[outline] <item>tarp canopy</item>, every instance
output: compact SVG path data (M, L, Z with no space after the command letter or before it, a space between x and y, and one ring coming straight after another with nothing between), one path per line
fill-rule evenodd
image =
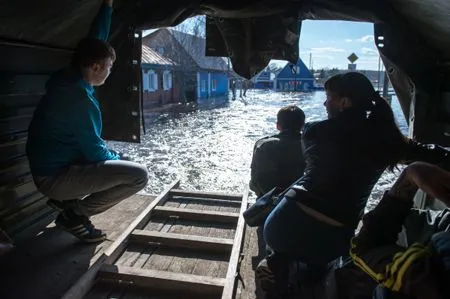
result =
M260 17L273 22L263 24L269 27L273 25L286 26L294 22L289 18L302 19L350 20L378 23L395 26L395 22L400 23L414 35L425 40L428 46L441 52L446 58L450 58L450 1L444 0L340 0L272 0L254 1L250 0L230 1L211 0L186 2L170 1L132 1L116 0L114 22L119 25L126 17L132 18L139 27L146 28L166 27L181 23L186 18L199 14L205 14L219 20L220 23L238 19L242 24L250 20L256 23ZM21 0L0 2L0 37L64 47L74 47L78 40L86 34L91 21L102 1L82 0L43 0L39 1ZM258 26L249 29L258 35Z
M295 63L299 55L298 41L302 20L307 19L364 21L374 23L375 41L390 74L391 79L401 99L408 91L407 82L413 82L418 88L431 93L436 79L432 74L437 70L449 67L450 51L450 1L446 0L265 0L243 0L235 1L209 0L184 2L172 1L116 0L114 4L114 13L112 38L132 25L142 29L156 28L177 25L187 18L199 14L207 14L207 38L206 51L208 55L229 56L237 73L248 79L263 69L271 59L284 59ZM0 39L16 40L71 49L87 32L91 22L102 1L82 0L13 0L0 3ZM408 103L404 103L404 109L406 113Z

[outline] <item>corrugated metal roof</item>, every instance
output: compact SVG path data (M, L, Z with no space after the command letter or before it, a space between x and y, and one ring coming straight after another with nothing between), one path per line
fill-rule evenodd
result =
M162 65L166 65L175 66L176 64L175 62L168 58L161 55L154 50L149 47L145 45L142 45L142 63L153 64Z
M199 67L203 69L223 71L228 71L228 65L226 60L222 57L213 57L205 55L206 39L201 37L171 29L168 30L195 61L199 66Z

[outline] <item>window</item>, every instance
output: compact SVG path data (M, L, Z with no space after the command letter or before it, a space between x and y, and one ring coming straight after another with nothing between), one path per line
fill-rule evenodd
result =
M204 92L206 91L206 80L202 80L201 83L201 91Z
M156 73L152 70L151 69L148 73L148 90L150 91L154 91L158 90L158 78Z
M291 69L293 74L299 74L300 70L300 67L295 65L292 65Z
M163 88L164 90L168 90L172 88L172 75L170 71L164 71L163 76Z
M142 73L142 79L143 89L144 91L148 91L149 87L148 72L147 70L143 70Z
M212 81L212 91L216 91L217 87L217 81L218 80L214 79Z

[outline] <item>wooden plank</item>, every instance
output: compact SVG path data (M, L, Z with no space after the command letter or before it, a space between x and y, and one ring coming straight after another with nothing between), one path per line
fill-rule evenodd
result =
M179 180L175 180L153 201L145 208L142 212L128 227L114 242L106 251L105 249L105 255L108 256L107 262L112 263L116 260L117 256L122 252L125 246L126 240L133 230L140 229L146 225L149 220L152 211L157 205L162 203L168 198L170 190L175 187L179 185Z
M26 44L21 41L2 41L0 43L0 71L12 71L18 73L37 73L35 72L50 74L62 68L70 63L73 51L66 49L59 49L57 48Z
M181 273L193 274L197 275L213 277L219 277L212 272L208 273L208 272L199 274L197 273L193 273L195 267L198 262L199 258L204 257L202 261L205 266L210 270L213 263L214 265L214 260L220 256L226 255L227 260L231 250L230 248L227 253L223 253L214 255L210 252L206 253L198 250L183 250L183 255L176 254L172 260L172 262L167 270L172 272ZM199 222L188 220L177 219L176 222L169 232L176 233L177 228L176 225L183 223L189 222L192 224L186 226L189 228L186 234L190 235L201 236L208 236L207 232L210 229L203 226L207 223L203 222Z
M226 277L226 281L222 295L221 299L229 299L233 298L234 291L235 287L235 282L238 271L238 267L244 236L245 222L243 217L243 213L247 208L248 197L249 191L248 186L246 186L243 193L241 207L239 215L239 219L237 224L233 248L231 253L230 260Z
M128 266L133 267L140 256L141 254L144 250L146 246L141 244L129 244L126 249L121 255L115 264L118 265Z
M35 74L18 75L12 72L10 73L5 73L1 72L0 75L0 95L21 95L19 96L28 95L26 96L35 95L43 95L45 92L45 85L50 76L44 75L33 75Z
M240 208L240 201L223 199L212 198L192 197L186 197L174 195L172 195L170 200L164 205L166 205L170 204L174 202L186 202L189 204L195 203L199 203L210 206L222 206L226 205L227 206Z
M27 138L28 134L28 131L23 131L25 132L20 132L13 134L2 134L0 131L0 146L9 146L12 144L14 144L14 141L17 141L21 139ZM1 110L1 106L0 108Z
M242 197L242 195L238 194L234 194L220 193L214 192L192 191L187 191L176 189L174 189L169 193L173 196L195 197L198 198L219 199L223 199L237 201L241 201Z
M202 252L198 252L195 261L194 266L190 274L224 278L225 278L227 271L228 264L231 250L225 254L212 258L211 255L203 254ZM220 234L215 235L211 235L212 228L212 224L216 226L219 225L231 227L235 227L236 223L231 224L210 223L208 227L203 221L204 227L194 226L191 231L198 235L213 237L224 238L224 236ZM214 206L200 206L199 209L208 209L212 208L217 212L221 206L216 205ZM234 234L228 239L233 240ZM219 271L221 267L223 270Z
M99 272L99 278L124 281L129 281L141 286L159 289L175 290L203 294L212 295L210 294L221 295L225 282L224 278L217 278L187 274L175 273L164 271L141 269L130 267L110 265L104 265Z
M179 185L179 180L175 180L156 198L145 208L142 212L106 250L88 270L84 275L80 277L77 281L64 295L61 299L80 299L91 289L95 282L95 278L100 268L105 264L114 262L123 251L126 245L126 240L132 231L137 228L141 228L148 222L152 209L158 204L166 199L169 195L169 191L173 188Z
M179 234L169 233L164 233L152 231L142 230L134 230L130 237L130 242L146 243L151 242L160 243L161 245L180 248L186 248L204 250L220 252L230 252L233 246L233 239L216 238L199 236Z
M154 208L153 215L161 217L169 217L173 216L178 218L185 219L201 221L205 221L225 223L237 223L239 217L238 213L225 212L213 211L207 211L188 209L167 207L162 206Z
M175 258L174 256L167 256L167 249L161 248L157 246L149 246L153 250L148 250L142 255L142 259L143 258L147 257L143 264L142 263L142 268L147 269L151 269L165 271L169 271L170 266ZM178 219L170 219L170 218L160 223L162 226L158 224L157 231L162 232L168 232L172 229L173 225L179 221ZM185 203L178 203L178 207L183 208L185 207ZM180 233L186 233L190 228L184 230ZM150 229L150 225L147 225L145 229Z
M0 203L0 217L4 217L8 213L12 212L20 207L20 205L26 205L22 202L32 199L42 197L42 195L37 190L35 185L33 181L27 181L29 182L18 184L12 184L5 186L0 186L0 197L2 200Z
M31 122L32 118L32 115L19 115L21 116L17 116L5 119L0 119L0 131L3 134L13 135L13 134L25 131L27 131Z
M80 299L84 297L90 290L94 285L96 276L101 267L105 263L107 256L103 253L92 266L88 270L85 274L81 276L71 288L63 295L62 299Z
M25 136L26 137L21 137L17 139L13 139L8 141L3 142L2 143L0 139L0 148L15 146L20 145L25 145L27 141L27 137Z

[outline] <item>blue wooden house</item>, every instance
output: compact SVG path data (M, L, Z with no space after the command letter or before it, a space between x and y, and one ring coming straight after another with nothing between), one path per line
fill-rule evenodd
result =
M271 72L266 71L262 71L254 77L252 79L254 88L257 89L273 89L274 85L274 81L272 77L273 76Z
M189 102L206 102L210 99L223 98L228 99L229 73L229 67L225 59L221 57L209 57L205 56L206 41L204 38L171 29L164 28L156 31L146 36L142 40L143 44L157 51L173 61L177 64L180 92L183 99Z
M314 77L313 75L300 58L298 59L297 64L287 63L285 67L279 72L274 81L274 89L277 91L295 91L306 92L314 90Z

